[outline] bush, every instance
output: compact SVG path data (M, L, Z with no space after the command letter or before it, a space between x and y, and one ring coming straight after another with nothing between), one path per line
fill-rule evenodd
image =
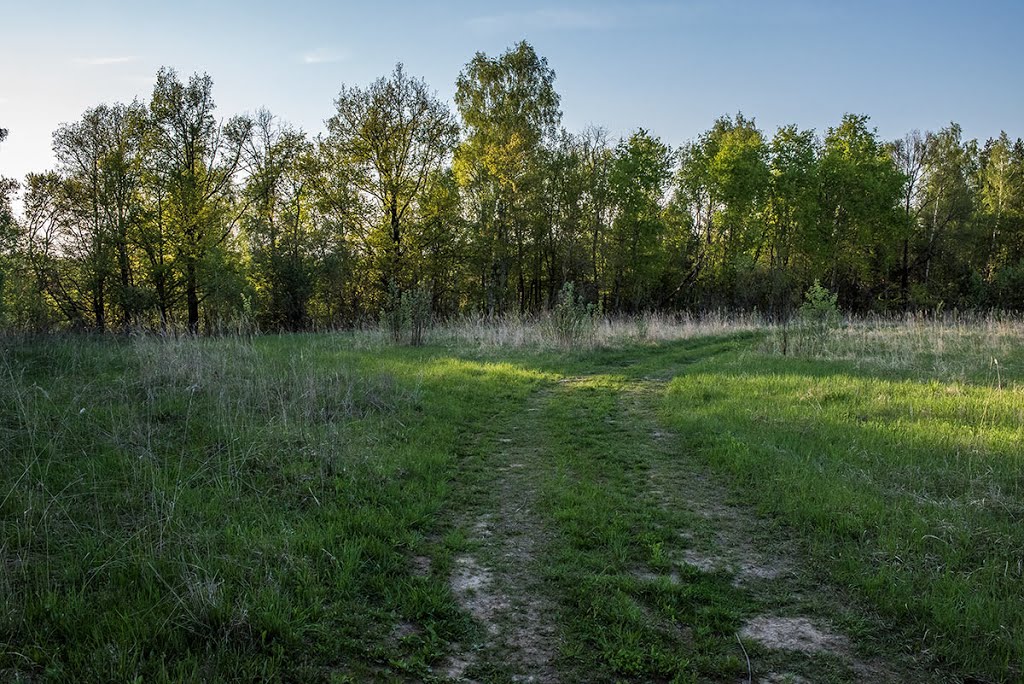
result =
M785 356L790 354L811 356L821 352L825 347L831 333L840 325L842 318L838 305L838 296L816 281L804 292L804 300L798 311L795 321L784 320L767 338L767 343L772 352Z
M431 321L432 315L431 305L432 297L429 288L421 287L399 293L396 287L392 286L385 307L382 312L381 319L394 344L401 344L408 335L409 345L418 346L423 344L424 334Z
M841 315L837 304L838 296L821 285L819 281L815 280L805 293L803 303L800 308L800 320L802 324L826 330L837 327L841 319Z
M822 286L816 279L804 294L804 301L799 310L799 333L797 337L797 351L812 355L825 344L831 332L839 326L842 318L837 302L838 298L837 294Z
M432 314L431 308L432 296L430 290L425 287L420 287L402 294L403 306L407 308L410 332L410 345L419 347L423 342L424 332L431 322Z
M600 313L596 305L585 303L581 297L577 295L575 285L571 282L566 282L560 291L555 305L551 312L549 319L549 325L551 334L559 346L566 348L575 348L592 343L596 332L598 318Z

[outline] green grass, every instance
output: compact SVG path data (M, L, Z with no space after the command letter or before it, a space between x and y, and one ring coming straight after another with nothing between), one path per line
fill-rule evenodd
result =
M957 356L953 382L942 378L933 356L906 354L898 365L888 353L883 364L865 347L851 355L849 341L835 341L848 360L792 360L750 352L703 364L672 380L662 403L664 421L685 436L684 442L709 467L756 503L759 512L785 524L832 580L855 589L892 620L904 637L942 662L970 675L999 680L1019 678L1024 670L1024 445L1024 397L1019 348L1009 349L1002 377L992 373L990 350L975 346L976 353Z
M339 338L264 338L251 346L237 341L113 343L74 339L17 346L7 354L2 411L0 634L4 646L0 669L61 679L174 680L213 677L319 679L369 676L379 669L421 673L466 626L442 578L411 575L407 558L444 524L439 514L449 494L463 435L494 413L509 411L537 380L531 374L501 363L489 365L412 353L351 354ZM394 626L406 620L423 626L418 636L400 641L393 634Z
M561 599L559 622L565 626L567 662L586 680L586 673L608 672L621 676L655 677L685 681L697 676L738 677L742 671L733 637L745 602L725 576L694 571L670 580L670 562L663 550L677 542L676 531L682 528L681 515L655 505L646 497L648 463L637 457L637 444L651 439L639 421L632 421L623 409L625 378L615 375L592 375L558 385L543 399L541 427L533 437L544 455L538 491L541 511L550 521L556 540L550 546L547 574L558 588Z
M288 681L443 680L451 656L471 653L466 677L511 682L521 662L467 611L450 580L461 559L471 556L496 576L494 591L532 594L552 632L550 660L563 681L737 681L748 673L736 633L750 617L782 609L835 620L856 638L857 653L891 659L910 651L927 677L970 675L998 680L1018 677L1024 657L1024 598L1021 469L1024 404L1014 347L1000 347L1001 375L994 377L983 341L949 373L918 350L880 362L854 343L815 359L777 358L761 334L743 334L566 353L472 345L410 349L368 344L344 334L205 340L59 338L0 342L0 677L6 680L284 680ZM706 478L737 506L765 547L787 537L811 560L792 581L745 588L728 569L705 572L678 560L697 540L722 534L694 508L695 486ZM834 657L761 652L751 644L756 667L794 672L818 681L856 681L856 673ZM848 607L829 598L834 586L851 593ZM490 537L474 531L481 520L491 521ZM507 548L527 550L510 560Z

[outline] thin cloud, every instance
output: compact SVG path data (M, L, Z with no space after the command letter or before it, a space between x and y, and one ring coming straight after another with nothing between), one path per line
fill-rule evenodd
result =
M541 9L527 12L513 12L473 18L467 21L467 26L474 31L487 33L501 31L538 30L601 30L611 28L616 25L616 17L610 12L598 10L550 9Z
M76 58L72 60L74 64L85 66L104 66L130 63L138 61L140 57L134 56L110 56L106 57Z
M343 51L334 50L329 48L319 48L306 52L301 57L301 62L308 65L340 62L348 58L348 54Z

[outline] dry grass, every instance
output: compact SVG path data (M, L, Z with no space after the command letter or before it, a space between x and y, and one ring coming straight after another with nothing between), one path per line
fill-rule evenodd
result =
M579 340L578 347L591 349L616 347L628 344L665 342L763 329L766 325L762 317L755 314L733 314L721 312L711 312L702 314L688 314L646 313L633 316L599 317L594 320L592 329ZM427 335L428 343L464 348L469 347L516 349L558 349L566 346L557 333L548 314L530 317L508 316L499 318L465 317L437 325Z
M989 377L995 386L1013 386L1013 377L1020 377L1024 368L1024 317L995 314L982 315L950 314L942 317L911 315L900 317L871 316L847 319L843 325L822 335L812 335L815 339L796 348L797 355L824 361L847 361L863 368L923 375L946 381L964 382L969 378ZM782 330L778 329L767 336L760 350L775 355L783 355ZM794 350L792 330L790 336L790 354Z

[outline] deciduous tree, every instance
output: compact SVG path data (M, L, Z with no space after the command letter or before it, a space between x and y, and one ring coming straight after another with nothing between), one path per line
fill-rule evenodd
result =
M333 148L335 158L350 166L349 180L369 199L376 210L369 216L371 248L378 256L382 293L394 288L399 291L408 285L405 261L408 238L406 233L414 222L409 220L426 188L428 180L450 156L458 136L458 126L451 112L422 79L410 77L399 63L389 76L378 79L367 88L344 86L335 102L336 112L327 122L328 133L325 144Z
M219 258L223 253L220 249L232 234L242 210L236 203L235 181L243 163L243 148L252 131L252 121L245 117L233 117L224 124L216 120L211 78L207 75L194 74L187 83L181 82L173 69L163 68L158 72L150 106L153 133L147 157L150 171L159 188L161 236L170 237L174 261L181 269L186 305L186 321L189 332L199 332L200 305L205 295L203 278L211 276L222 268Z

